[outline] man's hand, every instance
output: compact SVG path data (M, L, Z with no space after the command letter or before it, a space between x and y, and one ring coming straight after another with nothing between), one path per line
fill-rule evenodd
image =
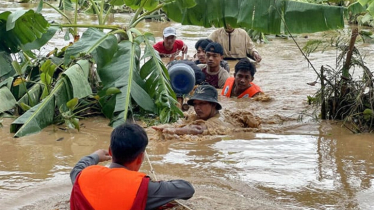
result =
M253 53L253 57L255 60L255 61L259 63L260 61L261 63L262 58L261 57L257 51L254 51Z
M188 46L184 44L181 50L182 50L182 53L187 54L188 48Z
M96 153L99 157L99 162L103 162L106 161L111 160L111 156L109 155L108 151L103 149L100 149L94 152L95 155Z

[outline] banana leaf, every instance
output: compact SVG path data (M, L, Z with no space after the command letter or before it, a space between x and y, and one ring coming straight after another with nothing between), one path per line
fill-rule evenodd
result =
M358 0L359 3L363 6L367 6L367 10L373 17L374 15L374 0Z
M110 34L106 34L99 30L94 28L88 28L82 35L81 39L73 45L68 47L65 53L64 64L67 65L76 57L77 57L81 54L91 53L93 56L97 64L105 65L106 63L110 62L114 54L117 50L117 39L114 35ZM97 48L101 48L106 51L98 56L96 52Z
M27 93L22 96L17 102L17 103L20 107L21 102L22 103L32 107L33 106L38 103L42 92L42 85L39 83L35 83L28 91L28 95ZM30 100L31 98L31 102Z
M50 94L42 101L38 104L27 111L12 123L10 129L11 132L15 133L14 137L19 137L38 132L42 130L45 127L53 123L55 112L55 107L59 108L63 110L67 110L66 103L70 100L75 97L80 98L87 96L91 92L86 90L91 86L85 86L89 83L81 82L88 79L86 75L89 70L89 62L86 60L82 60L77 62L77 64L71 67L64 72L62 76L57 82Z
M315 32L336 29L344 27L344 7L331 6L327 5L315 4L286 0L279 0L277 1L271 0L196 0L196 6L189 8L183 8L178 5L178 1L166 4L163 8L169 18L185 25L197 25L207 27L215 26L216 27L222 27L228 24L234 27L243 27L260 31L266 33L278 34L284 31L282 21L283 18L291 33Z
M0 71L0 82L8 78L13 76L16 73L12 65L12 59L9 53L4 51L0 51L0 62L1 66Z
M170 80L167 69L165 68L159 55L154 49L150 41L154 41L154 38L151 34L147 33L144 36L144 42L146 46L142 59L147 60L140 70L140 76L145 82L144 88L155 101L157 109L157 114L160 115L160 119L161 123L166 123L171 120L175 120L183 116L182 111L175 105L179 102L176 101L176 96L170 85Z
M7 86L4 86L0 88L0 102L1 100L0 107L0 113L7 111L15 107L16 101L11 92L8 88Z
M97 67L100 78L104 86L104 90L113 87L118 88L121 92L115 95L115 106L113 107L111 125L115 127L125 122L128 114L131 97L142 108L149 111L154 112L154 102L145 90L134 81L134 72L138 71L139 67L140 47L138 42L134 40L133 42L129 41L123 41L118 46L118 51L114 55L111 62L99 62ZM106 52L102 47L97 50L98 56Z
M8 11L0 14L0 51L5 51L13 53L19 52L28 43L34 42L37 39L41 38L47 31L49 27L49 24L41 14L36 13L32 10L27 11L23 10L19 10L12 13ZM42 42L37 45L32 46L35 49L40 48L44 42Z
M47 30L41 37L37 39L32 42L25 44L22 48L22 50L26 51L30 50L39 49L43 46L54 36L56 32L59 28L55 26L52 26L47 29Z

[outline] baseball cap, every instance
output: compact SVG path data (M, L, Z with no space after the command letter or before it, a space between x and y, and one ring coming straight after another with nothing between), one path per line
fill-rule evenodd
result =
M223 47L221 46L222 45L216 42L212 42L208 44L205 49L205 52L220 53L218 54L223 55Z
M172 27L168 27L164 29L163 34L163 35L165 38L171 36L176 36L176 29Z

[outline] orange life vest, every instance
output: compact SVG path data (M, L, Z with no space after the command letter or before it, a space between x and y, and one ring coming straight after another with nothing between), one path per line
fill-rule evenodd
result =
M262 91L260 87L251 82L251 86L244 91L244 92L240 94L237 98L248 98L252 97L256 94ZM234 85L235 79L234 77L229 77L226 81L221 93L221 95L228 97L231 97L232 90Z
M83 201L75 201L71 199L86 199L82 202L85 202L95 210L129 210L134 209L133 204L139 200L137 193L145 177L145 174L138 172L128 170L124 168L109 168L98 165L94 165L86 168L80 173L74 185L70 203L76 203L78 204ZM147 192L148 188L146 190L141 196L144 204L143 210L144 209L147 197ZM80 195L73 198L73 193ZM83 209L79 206L73 209ZM142 208L134 208L138 210Z

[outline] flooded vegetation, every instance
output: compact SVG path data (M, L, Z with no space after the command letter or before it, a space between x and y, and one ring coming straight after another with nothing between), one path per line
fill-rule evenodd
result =
M319 89L318 85L312 86L306 84L315 80L316 76L291 40L279 38L270 37L270 44L255 44L264 59L258 64L254 82L261 87L268 98L261 100L251 100L218 98L224 109L221 113L236 112L249 112L261 119L261 127L255 132L237 132L226 135L209 136L200 140L187 135L182 139L161 139L153 129L147 128L150 144L147 152L158 179L182 178L191 182L196 187L196 193L193 198L182 203L193 209L303 209L307 208L324 209L372 209L374 205L374 134L353 134L338 122L318 120L317 114L307 101L307 96L312 95ZM67 130L62 126L49 126L40 133L16 139L9 132L13 119L6 118L3 122L4 127L0 129L0 205L2 209L68 209L68 203L71 187L69 172L80 158L102 148L108 148L111 129L108 125L109 120L99 117L81 120L81 131ZM199 38L208 36L214 29L194 26L185 26L173 23L141 22L138 26L139 30L151 32L155 35L156 41L161 40L163 28L171 25L177 29L178 38L183 40L189 47L188 55L192 57L195 52L194 45ZM335 66L336 50L312 53L310 59L315 66L328 65ZM374 67L374 47L369 44L357 43L368 67ZM42 52L48 52L55 47L61 47L67 44L63 39L64 33L58 33ZM325 36L336 36L335 32L310 34L308 39L301 35L296 39L301 45L310 39ZM121 24L129 20L129 14L116 14L110 17L111 24ZM36 5L9 3L0 3L2 10L15 10L21 6L34 8ZM61 18L50 9L43 10L47 18L51 20ZM149 163L145 160L141 170L153 177ZM232 74L235 62L229 62ZM96 21L87 15L87 22Z

